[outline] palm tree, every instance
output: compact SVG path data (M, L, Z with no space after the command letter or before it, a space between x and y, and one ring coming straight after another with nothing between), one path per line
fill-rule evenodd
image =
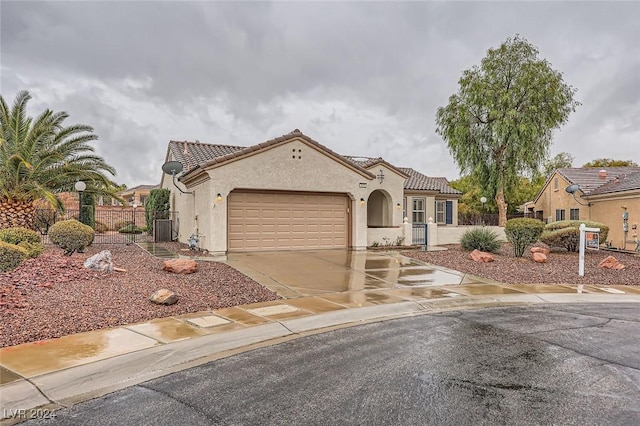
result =
M34 228L35 207L33 203L39 200L45 200L56 209L61 209L62 205L57 194L74 191L75 182L82 179L87 185L87 193L115 196L115 184L104 173L115 175L115 169L106 163L101 157L94 154L94 148L88 144L98 138L90 126L78 124L64 127L63 122L69 115L65 112L54 112L48 109L35 119L26 116L27 102L32 98L27 91L22 91L17 94L11 111L7 105L4 98L0 95L0 228L19 226Z

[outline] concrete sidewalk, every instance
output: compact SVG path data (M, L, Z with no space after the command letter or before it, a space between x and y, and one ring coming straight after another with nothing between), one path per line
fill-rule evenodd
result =
M67 406L164 375L247 350L337 328L407 316L436 313L442 311L513 305L547 303L640 302L640 287L614 286L610 287L554 285L504 285L459 275L456 284L407 287L399 286L379 287L323 292L312 289L317 295L299 297L306 290L302 287L294 288L261 273L236 258L234 266L268 287L285 294L286 299L189 314L73 335L0 349L0 404L6 424L19 421L32 414L40 415L44 411L32 411L36 407L52 410ZM455 276L456 271L445 271ZM363 283L370 282L366 276Z

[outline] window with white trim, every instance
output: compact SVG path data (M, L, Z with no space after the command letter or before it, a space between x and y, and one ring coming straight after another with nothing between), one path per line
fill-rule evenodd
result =
M440 224L444 224L446 221L446 201L436 201L436 223Z
M425 198L413 198L412 203L412 223L425 223Z

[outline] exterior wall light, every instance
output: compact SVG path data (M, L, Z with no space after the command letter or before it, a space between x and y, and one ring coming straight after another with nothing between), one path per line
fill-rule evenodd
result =
M396 207L397 209L401 209L401 207L402 207L400 203L397 203Z
M364 198L361 198L360 201L360 205L364 206L365 205L365 201Z
M216 200L216 202L221 202L223 198L221 194L222 193L217 193Z

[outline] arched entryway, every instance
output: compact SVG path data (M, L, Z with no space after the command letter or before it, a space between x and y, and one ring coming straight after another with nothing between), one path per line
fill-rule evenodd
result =
M393 214L392 209L392 202L391 197L385 190L374 190L369 196L367 204L367 227L391 227Z

